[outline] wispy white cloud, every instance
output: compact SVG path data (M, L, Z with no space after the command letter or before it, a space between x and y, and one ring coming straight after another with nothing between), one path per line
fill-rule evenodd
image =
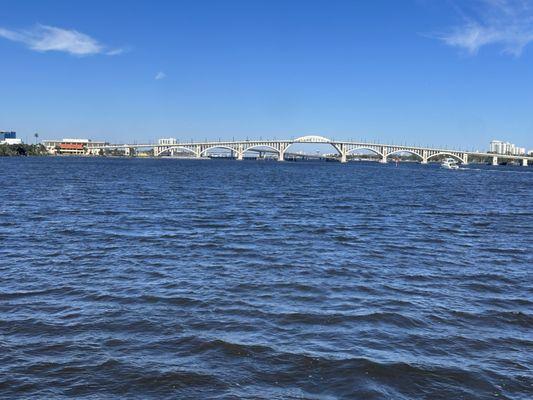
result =
M83 56L99 54L114 55L120 54L125 50L121 49L112 49L100 43L95 39L83 33L77 31L40 24L29 30L11 30L0 27L0 37L13 41L22 43L32 50L41 52L54 51L64 52L78 56Z
M476 55L482 47L489 45L496 45L501 47L503 53L518 57L529 43L533 42L533 0L471 0L467 2L460 2L461 6L456 5L456 9L461 16L463 23L446 32L435 36L448 45L460 48L472 55Z
M130 49L121 48L117 48L115 49L109 50L104 54L111 56L119 55L130 51Z
M165 73L160 71L160 72L157 73L154 78L156 80L161 80L166 78L168 76Z

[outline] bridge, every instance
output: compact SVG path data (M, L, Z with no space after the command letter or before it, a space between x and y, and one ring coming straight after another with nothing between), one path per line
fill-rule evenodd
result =
M152 148L154 156L172 155L177 152L190 153L192 157L198 158L207 157L209 151L216 149L224 149L231 152L237 160L243 160L245 153L253 151L274 153L279 161L284 161L289 146L300 143L329 144L338 154L336 158L342 163L347 162L349 156L356 152L367 151L374 153L379 157L380 162L386 163L388 157L406 153L414 155L423 165L438 157L449 157L464 165L468 164L470 156L492 159L492 165L498 165L500 160L511 161L519 161L523 166L527 166L530 161L533 165L533 157L522 155L510 155L476 152L452 149L385 144L351 141L339 141L320 136L310 135L288 140L264 140L260 139L223 141L185 142L179 142L173 139L162 139L156 144L110 144L92 147L90 151L97 151L101 149L123 149L127 155L134 149Z

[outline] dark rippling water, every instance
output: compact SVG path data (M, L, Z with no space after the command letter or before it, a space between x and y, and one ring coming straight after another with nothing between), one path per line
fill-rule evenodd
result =
M3 158L0 167L0 397L21 399L50 398L289 399L529 399L533 398L533 169L477 167L464 171L447 171L436 166L360 164L129 159L63 158Z

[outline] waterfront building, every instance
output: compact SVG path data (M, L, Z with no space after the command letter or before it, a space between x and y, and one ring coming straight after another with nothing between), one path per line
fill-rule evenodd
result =
M493 140L490 144L490 152L495 154L516 155L525 155L526 151L524 147L518 147L514 144L509 142L505 142L497 140Z
M102 141L93 141L89 139L73 138L64 138L61 140L43 140L42 143L45 147L48 153L52 154L85 155L96 155L101 151L95 147L107 145L109 143Z
M0 131L0 144L6 144L10 145L13 144L21 144L23 140L16 138L16 132L12 131Z
M173 145L177 143L177 139L173 138L161 138L163 139L159 139L158 142L159 145Z
M86 154L91 155L100 155L102 151L102 150L97 147L104 146L109 144L109 142L101 141L94 141L90 140L85 144Z
M2 141L6 139L15 139L16 137L16 132L12 131L0 131L0 141Z
M22 140L17 138L11 139L13 138L7 138L1 141L0 140L0 144L12 145L17 144L22 144Z

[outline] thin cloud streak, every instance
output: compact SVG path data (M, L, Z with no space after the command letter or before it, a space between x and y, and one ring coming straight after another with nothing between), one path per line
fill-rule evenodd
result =
M111 49L100 43L95 39L83 33L77 31L39 24L35 28L28 30L11 30L0 27L0 37L26 45L29 49L40 52L56 51L63 52L78 56L84 56L100 54L111 55L117 55L122 53L124 49Z
M481 48L490 45L497 45L501 47L503 53L519 57L527 45L533 41L533 0L474 0L469 3L470 8L457 7L464 21L462 25L453 28L447 32L439 34L433 36L441 40L447 45L460 48L464 50L471 55L477 54Z
M154 78L156 80L160 80L165 79L167 75L163 72L158 72Z

